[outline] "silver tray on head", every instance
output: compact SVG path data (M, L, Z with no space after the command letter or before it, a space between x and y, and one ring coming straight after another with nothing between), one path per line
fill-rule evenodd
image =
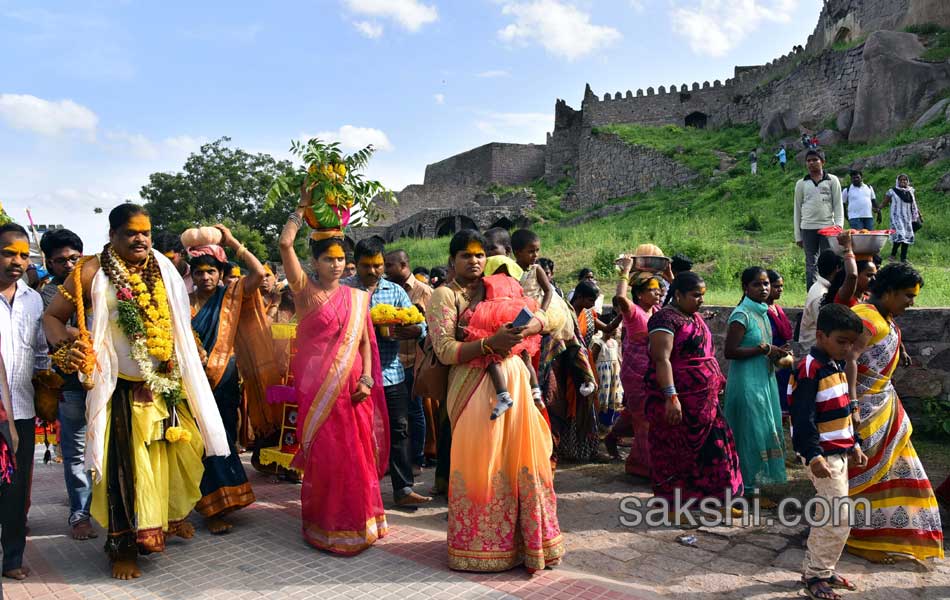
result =
M888 233L854 233L852 236L852 249L856 255L872 255L879 254L885 245L889 237ZM841 256L844 252L842 246L839 244L836 236L826 236L833 251Z

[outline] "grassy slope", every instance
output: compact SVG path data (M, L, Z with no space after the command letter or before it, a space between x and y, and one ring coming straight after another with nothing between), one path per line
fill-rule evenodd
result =
M759 264L778 270L786 279L785 305L800 305L805 297L802 252L791 242L792 197L795 181L805 172L792 161L786 175L769 163L768 152L759 158L759 176L748 175L748 151L759 144L754 127L740 126L717 130L685 130L674 127L653 128L633 125L612 126L610 130L630 142L651 146L709 175L719 163L716 151L729 153L740 161L732 171L697 186L656 191L616 201L639 203L624 213L570 227L560 224L575 214L564 213L557 205L568 184L551 188L539 182L531 186L539 197L537 233L542 237L542 254L557 261L557 279L566 287L573 281L572 273L587 265L598 271L608 296L613 289L612 260L619 252L632 250L638 243L655 242L669 254L681 252L691 257L706 277L709 291L707 302L718 304L734 304L739 296L738 274L748 265ZM912 162L908 165L865 172L865 177L881 199L900 171L910 173L926 223L909 255L928 280L919 304L926 306L947 306L950 299L950 195L933 192L934 185L950 168L950 160L928 167ZM923 130L906 131L889 140L871 145L840 145L828 149L828 165L847 183L846 165L858 157L876 154L896 145L950 132L950 125L942 121ZM398 245L409 251L414 265L443 265L447 257L448 238L433 240L402 240ZM745 231L750 225L759 231Z

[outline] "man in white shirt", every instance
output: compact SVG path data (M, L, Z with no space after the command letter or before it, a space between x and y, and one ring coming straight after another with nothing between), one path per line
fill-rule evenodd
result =
M815 282L808 291L799 328L799 341L802 345L806 354L816 342L817 320L823 300L827 294L831 282L843 267L843 259L831 250L823 250L817 260L817 269L818 275Z
M845 207L850 227L859 230L865 229L870 231L874 226L874 215L879 213L875 192L871 186L863 183L863 173L856 169L850 172L851 185L842 191L842 200Z
M6 367L7 381L10 389L14 421L19 440L16 456L17 466L13 483L6 487L0 496L0 519L2 523L3 575L16 579L24 579L29 573L22 563L26 542L26 508L32 474L34 443L34 390L32 381L35 372L49 369L48 347L42 326L43 304L40 294L30 288L22 278L30 264L29 238L25 229L13 222L0 226L0 352Z

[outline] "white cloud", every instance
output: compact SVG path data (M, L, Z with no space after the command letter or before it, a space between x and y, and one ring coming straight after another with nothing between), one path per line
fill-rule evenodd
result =
M423 4L418 0L344 0L344 3L351 12L370 17L390 19L398 23L408 31L416 32L424 25L434 22L438 19L438 13L435 6Z
M436 103L437 104L441 105L445 103L445 98L444 94L438 93L434 95L434 99Z
M638 13L644 12L645 8L645 0L629 0L630 5L633 10Z
M790 22L800 0L694 0L684 5L673 8L670 14L673 31L687 39L694 53L706 56L717 57L724 56L750 34L766 23L783 24Z
M316 137L326 141L339 142L344 151L359 150L371 144L375 149L383 151L393 150L393 146L385 132L379 129L349 125L344 125L336 131L326 131L317 133ZM300 136L304 139L308 139L308 136Z
M10 126L16 129L32 131L47 136L55 136L70 131L81 131L90 140L94 139L98 120L97 115L90 109L71 100L51 101L25 94L0 94L0 118Z
M498 31L498 37L505 42L524 44L537 43L554 55L573 60L616 42L622 37L619 31L611 27L590 24L590 15L571 4L562 0L535 0L526 2L503 2L502 13L514 18L514 22Z
M506 70L500 69L494 70L488 70L478 73L477 77L482 78L497 78L510 77L510 72Z
M502 112L500 113L485 113L480 116L475 124L478 129L492 138L491 141L519 143L545 143L546 135L553 127L553 115L549 113L516 113Z
M106 131L105 136L106 140L112 145L114 150L129 154L134 158L146 161L154 161L160 158L179 159L199 149L201 145L207 142L207 138L184 135L169 137L159 141L152 141L144 135L139 133L130 133L123 131Z
M352 23L356 29L356 30L366 37L371 39L375 39L381 37L384 31L383 26L377 23L368 21L360 21Z

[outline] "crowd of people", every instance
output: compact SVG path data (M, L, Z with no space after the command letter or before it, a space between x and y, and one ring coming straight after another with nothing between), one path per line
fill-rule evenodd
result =
M465 571L540 570L556 565L565 554L553 482L558 463L624 460L626 473L649 480L658 499L758 496L764 486L786 481L787 455L802 459L820 497L867 497L873 512L869 521L812 528L804 568L805 589L815 598L838 598L833 588L854 586L834 571L843 548L875 562L943 557L943 539L936 497L910 440L911 425L893 386L893 373L907 357L895 319L913 304L925 281L907 261L879 267L880 257L855 256L848 231L837 236L842 255L825 248L817 230L841 218L841 189L816 152L795 192L796 237L806 252L810 289L798 332L779 305L784 279L776 272L752 265L741 274L741 298L729 318L724 348L729 378L721 370L703 306L707 286L688 258L646 243L619 259L613 301L606 306L595 272L585 268L567 295L556 283L554 262L541 256L543 239L530 230L459 231L448 244L446 265L413 268L410 255L370 237L350 248L339 230L313 230L309 238L310 258L303 262L293 249L312 199L305 191L279 237L280 268L257 258L221 224L219 243L185 247L177 232L155 232L144 207L123 203L109 214L109 243L93 255L70 230L48 231L41 244L50 276L26 283L31 264L28 233L17 224L0 225L0 495L4 576L21 579L29 574L23 562L34 448L34 390L55 389L71 536L94 539L93 519L105 529L114 578L139 578L138 555L163 551L169 536L193 537L187 515L197 510L212 535L232 530L227 515L256 501L239 453L250 450L255 468L262 448L279 444L281 409L265 400L272 385L291 384L298 409L298 449L286 473L301 472L302 535L309 545L344 556L360 553L389 532L380 482L388 473L396 506L415 507L448 496L448 566ZM373 319L379 308L420 312L425 319L382 325ZM913 214L904 177L888 194L894 215ZM851 208L873 198L855 172L848 193ZM413 490L420 472L435 465L435 487L425 495ZM270 334L274 323L296 323L294 347ZM784 426L793 422L793 448L786 448ZM797 338L803 353L794 357L790 343ZM950 480L937 491L949 501Z

